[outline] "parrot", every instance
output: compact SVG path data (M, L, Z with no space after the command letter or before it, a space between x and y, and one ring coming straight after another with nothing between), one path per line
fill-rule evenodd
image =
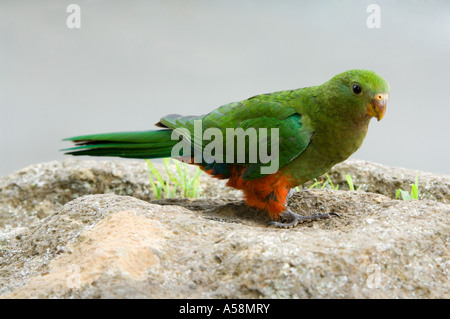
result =
M69 155L78 156L84 155L147 159L172 157L200 167L203 171L216 178L227 180L226 185L242 191L246 205L267 213L271 220L268 224L280 228L292 228L302 223L330 218L334 215L339 217L339 213L313 214L305 216L292 211L287 205L287 200L293 193L294 188L324 174L336 164L345 160L358 150L366 136L370 120L374 117L379 121L384 117L390 89L388 82L372 70L355 69L340 73L320 85L257 95L242 101L225 104L205 115L197 116L186 116L171 114L163 117L156 125L158 129L151 130L95 134L79 136L63 139L75 143L72 147L63 150ZM266 136L266 147L276 146L275 151L270 151L276 155L277 167L269 172L263 172L263 168L267 168L267 160L250 158L249 150L255 141L244 135L237 135L233 138L242 144L245 150L244 158L236 161L236 146L228 148L224 146L233 139L226 134L230 129L248 130L252 128L261 132L269 132ZM216 147L215 156L204 156L196 159L194 155L206 151L206 142L194 136L197 128L204 134L210 128L222 133L226 138L214 138L215 145L223 148ZM188 147L173 155L173 149L180 141L180 137ZM174 132L181 132L175 139Z

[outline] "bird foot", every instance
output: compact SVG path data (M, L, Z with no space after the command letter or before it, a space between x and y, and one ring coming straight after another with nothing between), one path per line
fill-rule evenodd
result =
M340 218L340 214L333 212L322 214L321 213L309 216L303 216L295 213L288 208L286 210L279 215L281 222L272 221L267 224L268 227L272 225L278 228L291 228L295 227L299 224L306 222L316 221L318 220L331 218L331 216L336 216Z

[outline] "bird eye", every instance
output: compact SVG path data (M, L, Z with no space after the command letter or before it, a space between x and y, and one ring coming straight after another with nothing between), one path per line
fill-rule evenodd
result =
M360 85L358 84L353 84L352 89L352 91L356 94L360 94L362 91L362 89Z

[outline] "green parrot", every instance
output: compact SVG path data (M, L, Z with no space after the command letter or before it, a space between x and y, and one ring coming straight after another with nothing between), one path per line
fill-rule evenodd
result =
M381 76L370 70L349 70L333 77L322 85L258 95L242 101L226 104L203 116L166 115L156 125L163 129L137 132L124 132L87 135L64 139L75 142L75 147L63 150L72 155L107 156L148 159L153 158L174 157L198 166L214 177L227 180L227 186L242 190L247 205L267 212L273 221L268 225L286 228L294 227L301 222L330 218L333 213L304 216L297 214L287 207L287 199L292 193L291 189L325 173L336 164L345 160L360 147L366 135L371 118L382 119L385 113L389 90L389 85ZM256 158L249 152L262 141L255 149L271 148L268 158ZM212 129L216 131L207 140L203 136ZM241 129L240 134L228 135L231 130ZM208 145L212 139L214 134L214 153ZM237 154L242 148L245 155L237 159ZM256 139L250 132L252 128L257 132ZM275 170L268 169L275 162ZM240 148L233 144L241 144ZM198 131L203 139L198 137Z

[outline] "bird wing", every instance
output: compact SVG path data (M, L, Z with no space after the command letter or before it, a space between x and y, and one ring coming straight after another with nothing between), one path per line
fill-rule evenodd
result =
M173 129L180 128L186 128L191 134L192 145L195 149L202 150L213 141L204 139L198 140L194 138L195 121L201 120L201 131L204 135L206 130L213 128L218 129L222 136L222 147L215 150L214 159L220 158L223 162L241 165L247 167L242 176L246 180L256 179L264 176L260 169L271 164L262 161L260 147L266 147L266 154L278 147L278 168L283 167L301 154L307 147L310 142L314 132L311 128L304 124L304 117L295 110L290 103L294 98L289 93L293 91L283 91L270 94L259 95L243 101L224 105L204 116L190 116L170 115L163 117L158 125ZM258 143L256 159L250 155L251 144L256 142L245 135L251 128L255 129ZM227 128L235 129L234 142L234 148L232 155L227 146ZM245 155L238 160L239 151L244 151ZM275 132L271 129L278 129L278 140ZM236 133L238 128L242 129L241 134ZM264 129L267 134L264 136Z

